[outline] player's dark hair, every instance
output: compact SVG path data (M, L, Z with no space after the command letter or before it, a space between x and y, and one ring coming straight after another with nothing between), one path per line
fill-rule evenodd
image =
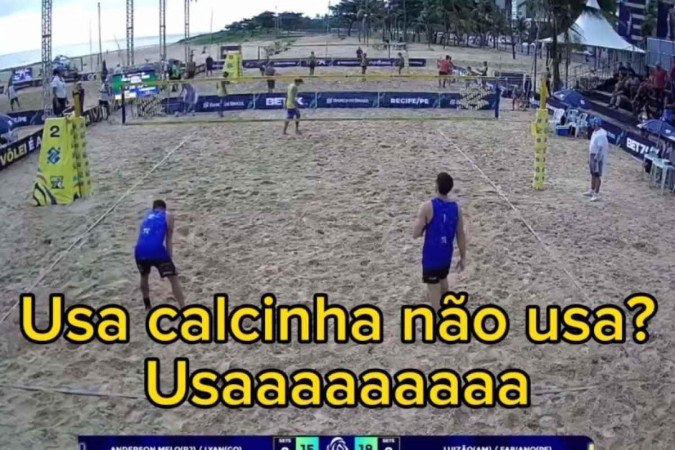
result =
M162 209L166 210L167 207L165 202L162 200L155 200L153 203L153 209Z
M452 191L454 185L454 181L452 177L447 173L443 172L437 175L437 184L438 192L442 195L446 195Z
M295 79L295 83L297 84L299 83L303 83L303 79L297 78L299 79Z

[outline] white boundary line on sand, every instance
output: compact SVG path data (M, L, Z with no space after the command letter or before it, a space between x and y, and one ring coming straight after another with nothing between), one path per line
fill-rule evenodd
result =
M452 140L441 130L437 129L438 133L446 139L450 145L468 161L495 190L498 196L502 198L511 209L516 213L517 217L526 227L539 243L549 256L559 267L566 275L576 288L590 304L590 300L586 292L576 279L562 262L561 258L544 242L520 211L508 198L497 184L491 180L477 164Z
M61 252L51 265L42 271L34 283L28 289L24 291L29 293L33 291L52 269L67 256L67 254L91 232L95 228L107 218L126 197L130 194L170 157L177 151L183 147L197 132L196 131L184 139L175 147L171 150L156 164L147 172L119 198L113 203L111 207L81 234L75 239L67 249ZM20 300L15 302L11 308L6 312L0 320L0 324L5 322L20 303Z
M95 392L80 388L56 387L44 387L32 385L23 385L0 383L0 389L8 389L32 392L47 393L52 393L74 396L81 396L105 398L114 398L135 400L139 400L144 398L143 396L130 394L122 394L103 392Z

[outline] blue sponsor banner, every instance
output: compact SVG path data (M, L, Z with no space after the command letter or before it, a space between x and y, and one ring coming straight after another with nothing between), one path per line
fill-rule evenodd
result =
M381 92L379 95L379 106L383 108L412 108L417 109L436 108L440 108L440 95L436 93L410 92Z
M13 112L8 114L12 119L16 127L36 125L40 125L44 124L43 111L24 111L20 112Z
M317 67L361 67L361 61L356 58L316 58L316 63ZM308 58L301 59L275 59L271 60L276 68L301 67L306 67L308 64ZM395 67L397 58L368 58L368 67ZM253 69L260 68L268 60L243 60L243 67L246 69ZM426 67L426 59L420 58L412 58L408 60L409 67ZM218 61L214 63L214 69L222 69L224 61Z
M398 437L356 436L305 436L299 437L239 436L80 436L78 442L78 450L113 450L117 448L137 448L145 450L184 449L194 449L225 448L229 450L314 450L332 449L413 450L445 450L465 446L497 449L515 447L521 447L546 450L589 450L593 448L593 442L590 438L582 436L402 436Z
M287 94L275 93L270 94L264 93L255 95L255 109L268 110L282 109L285 107L286 95ZM316 93L301 93L297 95L301 103L298 107L302 108L317 108Z
M440 96L440 108L447 109L462 109L462 98L461 94L457 93L441 93Z
M224 100L217 96L208 96L200 97L196 106L196 112L214 112L232 110L242 110L253 109L255 102L255 98L254 94L234 94L226 96Z
M302 103L299 108L321 109L344 108L398 108L421 109L457 109L492 110L496 108L498 98L496 93L490 93L484 90L480 90L469 96L457 93L401 92L316 92L300 93L298 97ZM282 93L262 93L258 94L239 94L227 95L223 110L279 110L285 108L286 94ZM200 96L195 107L195 112L217 112L221 110L221 97L211 95L209 96ZM162 100L167 114L185 111L185 105L180 96Z
M41 146L42 130L41 129L7 146L0 147L0 170L2 170L21 159L34 152L39 150Z
M315 106L318 108L373 108L379 106L379 97L378 92L321 92L316 94L317 101Z
M658 148L654 142L635 133L629 132L625 134L621 147L633 156L641 160L644 159L644 155L658 152ZM604 123L602 127L606 127Z

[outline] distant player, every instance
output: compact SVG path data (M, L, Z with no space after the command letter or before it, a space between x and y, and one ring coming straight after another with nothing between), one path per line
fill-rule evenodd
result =
M220 101L219 113L219 117L223 117L223 113L226 107L227 93L227 85L228 83L227 79L230 73L224 70L222 74L223 80L218 82L217 91Z
M140 228L140 232L135 250L136 263L141 277L140 284L144 305L147 311L153 306L150 301L149 288L149 276L152 266L156 267L162 278L168 278L175 298L181 308L185 307L183 293L177 276L177 272L172 260L173 244L174 217L167 212L166 203L161 200L155 200L151 210L146 213Z
M447 77L450 73L451 59L450 55L446 55L445 59L439 59L437 62L438 72L439 78L439 88L445 88L449 79Z
M395 63L398 70L398 75L402 75L402 72L405 67L405 59L402 53L400 51L399 53Z
M18 109L20 109L21 108L17 91L11 79L8 86L7 94L10 102L10 105L11 111L14 111L14 105L16 104Z
M99 91L99 106L102 112L104 112L105 120L110 120L111 112L110 104L112 93L110 86L105 79L101 84Z
M440 309L442 297L448 292L448 283L447 278L451 267L455 238L461 255L457 265L459 272L464 270L466 258L466 241L462 213L458 203L450 199L447 195L453 190L454 182L451 176L446 173L440 173L436 180L438 196L424 203L420 209L414 226L413 237L418 238L424 235L424 241L422 261L423 271L423 281L428 285L429 293L429 299L433 306Z
M183 104L182 113L185 114L191 113L194 117L195 114L196 106L199 97L195 88L192 84L188 83L182 84L182 89L180 95ZM176 111L176 116L180 115Z
M302 104L298 96L298 86L303 83L303 79L295 79L288 87L286 102L287 117L284 126L283 134L286 135L289 124L291 120L295 120L295 126L296 134L301 134L299 127L299 121L301 116L299 108Z

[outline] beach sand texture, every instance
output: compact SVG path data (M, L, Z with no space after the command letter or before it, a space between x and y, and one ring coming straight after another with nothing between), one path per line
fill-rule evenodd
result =
M534 154L528 113L504 112L500 121L452 122L367 122L368 116L427 115L422 111L357 110L353 111L311 111L311 117L363 116L363 122L304 123L305 135L281 137L281 124L202 125L196 124L132 127L102 124L89 128L87 138L95 195L66 207L34 208L29 203L38 158L30 158L1 173L0 226L5 233L0 250L0 310L4 314L66 248L170 151L182 144L156 171L135 187L111 214L49 272L34 291L40 306L38 325L44 324L47 293L64 292L68 302L99 306L118 301L131 311L131 344L119 346L89 345L78 347L60 341L47 347L30 344L20 336L17 310L0 327L0 448L73 448L77 435L92 434L514 434L586 434L602 449L667 449L675 445L672 373L675 369L673 293L675 289L672 197L649 189L641 164L614 147L601 202L592 204L580 194L588 189L586 140L550 138L547 191L531 190ZM172 411L153 408L143 395L143 358L160 357L165 380L170 377L173 358L189 356L192 368L264 370L312 368L323 373L336 368L398 370L411 367L428 373L445 367L456 370L521 368L532 376L532 407L524 410L418 409L229 410L223 407L203 411L185 405ZM373 302L385 312L385 343L375 346L343 345L158 345L147 339L133 251L141 216L155 198L164 198L176 216L175 257L188 302L209 305L214 292L228 292L232 304L258 303L263 292L274 292L281 304L310 303L314 292L327 292L331 301L347 307ZM493 302L509 311L512 329L507 339L498 345L403 345L398 342L399 307L426 301L420 266L421 241L411 239L413 221L420 204L434 194L434 178L439 171L449 171L456 180L455 195L465 211L469 245L467 271L451 275L451 288L470 292L469 309ZM533 345L525 339L525 306L582 303L592 307L607 303L621 305L625 296L644 290L659 299L659 312L650 323L651 340L644 345ZM95 397L20 390L7 385L63 387L130 396L135 398ZM155 302L170 299L170 288L153 273L150 284ZM552 253L548 253L520 219L525 218ZM516 212L477 169L477 165L511 202ZM251 112L257 117L281 117L281 113ZM564 270L584 289L580 293Z

